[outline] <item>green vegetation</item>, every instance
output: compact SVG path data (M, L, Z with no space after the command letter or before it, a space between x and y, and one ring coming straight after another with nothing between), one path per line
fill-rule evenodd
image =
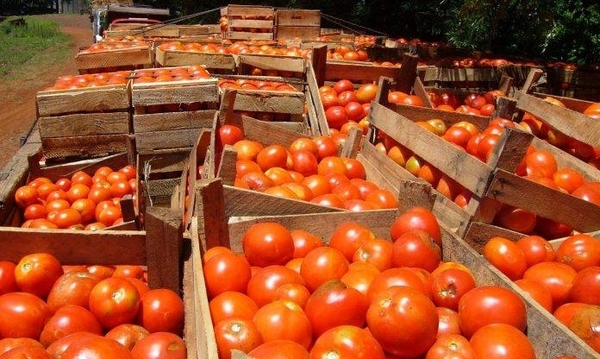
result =
M11 17L0 23L0 80L7 81L28 80L27 75L31 74L31 69L42 69L54 63L66 60L70 54L71 40L69 36L60 32L58 24L45 20L33 17Z

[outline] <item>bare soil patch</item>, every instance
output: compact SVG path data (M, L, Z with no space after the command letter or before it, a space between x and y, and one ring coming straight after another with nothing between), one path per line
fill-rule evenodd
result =
M69 74L78 74L74 59L80 48L88 47L92 42L92 30L89 15L53 14L39 16L60 24L62 32L71 36L73 43L71 49L72 55L67 62L60 61L44 68L36 69L35 73L26 79L17 83L0 83L0 124L1 128L0 135L0 167L2 167L13 157L20 147L22 138L26 138L33 128L36 120L36 109L35 100L37 92L53 84L59 76Z

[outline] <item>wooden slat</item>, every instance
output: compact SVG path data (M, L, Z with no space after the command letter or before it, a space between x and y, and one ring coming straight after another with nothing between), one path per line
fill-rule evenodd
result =
M265 145L278 144L288 147L297 139L305 136L297 132L292 131L276 126L274 123L261 121L246 116L242 116L242 125L246 138L260 142Z
M131 93L133 106L144 106L168 104L212 103L217 103L219 99L218 87L215 80L199 80L186 83L173 82L169 83L133 84Z
M156 62L162 66L166 67L171 66L186 66L198 64L201 64L208 69L216 69L234 71L236 67L236 64L233 55L229 54L215 54L181 51L170 51L172 50L164 51L157 47L155 51L156 55Z
M380 77L388 77L393 79L397 79L400 72L400 67L384 66L378 66L370 63L346 61L338 61L328 60L327 63L325 77L326 81L336 81L342 79L347 79L354 82L366 81L370 82L374 82L378 81Z
M294 9L277 9L275 14L276 16L276 22L278 26L292 26L315 27L319 28L321 19L321 12L318 10Z
M62 115L45 117L40 117L38 125L40 134L43 139L48 138L81 136L120 134L128 134L130 125L130 114L127 112L116 112L104 113L94 112L96 113Z
M462 121L466 121L473 124L482 132L488 125L490 121L489 117L466 114L453 112L421 107L395 104L386 105L388 107L397 113L415 122L418 121L426 121L432 119L440 119L449 126Z
M202 128L189 128L191 129L176 130L154 131L134 134L136 150L144 152L154 150L176 148L181 148L185 147L190 148L196 143L198 136L202 130Z
M104 156L110 154L126 152L131 149L131 145L129 135L123 134L115 135L102 135L80 136L53 138L42 139L42 149L44 154L48 159L52 159L70 157L86 158Z
M75 58L75 61L79 70L85 70L111 68L117 67L119 68L141 66L150 66L154 63L153 53L147 45L143 47L135 47L124 49L101 51L103 52L78 53Z
M234 106L234 110L241 111L278 113L293 114L300 114L304 113L305 94L301 92L251 90L238 90Z
M306 68L306 62L305 58L294 56L272 55L246 54L241 54L239 57L238 66L242 66L245 65L259 68L265 70L287 71L304 73Z
M310 125L313 131L313 135L323 134L324 135L329 135L329 128L319 93L319 87L315 72L315 69L310 62L307 67L307 84L309 101L309 113ZM310 116L310 111L313 111L312 116ZM323 48L321 47L319 51L322 52Z
M105 112L110 111L125 110L130 107L129 90L126 85L117 85L115 86L105 86L81 89L77 90L55 91L39 91L36 96L37 116L41 116L62 115L81 112Z
M133 115L133 129L134 133L143 133L156 131L175 130L181 130L197 128L210 128L214 119L215 110L201 110L199 111L186 111L165 113L147 114Z

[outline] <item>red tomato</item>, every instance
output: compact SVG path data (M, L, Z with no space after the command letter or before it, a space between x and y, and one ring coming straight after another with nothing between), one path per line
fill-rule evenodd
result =
M120 324L131 323L135 320L140 304L140 296L135 286L125 278L116 277L112 277L101 280L95 285L90 293L89 302L90 311L95 315L104 328L109 330Z
M14 292L19 290L15 277L15 270L16 264L12 262L8 261L0 261L0 295L11 292Z
M318 136L313 138L313 140L317 145L317 160L323 159L328 156L337 156L339 149L337 145L334 140L330 137L326 136Z
M375 236L369 228L356 222L344 222L336 227L329 240L329 247L339 250L345 257L348 261L352 261L354 254L360 246L369 240L374 239Z
M480 328L488 324L495 323L503 323L511 325L522 331L526 329L527 320L525 304L520 296L508 289L497 286L482 286L473 289L465 294L463 296L459 302L459 322L462 334L469 338Z
M64 272L61 263L56 257L51 254L42 252L26 255L17 264L15 270L15 279L21 291L31 293L41 298L45 299L55 282Z
M379 238L368 240L361 245L355 252L352 259L353 262L363 262L373 264L380 272L391 268L392 264L392 259L393 243L387 240Z
M360 327L349 325L342 325L329 329L317 338L310 352L310 357L316 359L325 359L333 357L341 358L370 359L382 359L386 358L385 354L381 346L369 331Z
M137 315L137 323L141 325L151 333L158 332L170 332L181 336L184 323L184 306L183 301L176 293L169 289L163 288L157 289L152 289L145 293L141 298L140 306Z
M533 280L545 286L550 292L552 296L552 302L555 309L565 303L568 299L572 283L577 273L573 268L563 263L555 262L541 262L527 269L522 278Z
M458 310L458 304L462 296L476 286L475 278L468 272L460 269L450 268L432 275L431 286L431 293L433 302L439 307L445 307L455 311Z
M600 266L600 241L592 236L584 234L575 234L562 241L556 250L556 261L567 264L577 271L578 271L591 266Z
M295 283L285 283L276 288L276 300L288 300L293 302L297 304L304 309L307 301L311 294L307 287L303 284Z
M339 279L343 282L349 287L355 288L360 292L366 297L371 284L375 277L380 273L378 269L373 265L368 263L362 262L355 262L349 265L349 270ZM356 264L360 264L361 266L357 268Z
M300 274L305 280L307 288L312 292L316 290L322 284L332 279L339 279L347 272L349 263L343 253L336 249L331 247L318 247L309 252L305 257L300 268Z
M529 279L520 279L514 282L518 286L535 300L541 306L550 312L553 310L552 296L549 290L542 284L533 280Z
M255 315L253 321L265 342L273 340L291 340L301 344L304 348L308 348L312 342L312 334L311 323L303 309L297 304L293 302L284 300L276 300L261 307Z
M79 358L83 356L96 358L115 357L126 359L132 358L132 356L127 348L114 340L101 336L90 334L72 342L66 349L60 358L71 359Z
M572 283L572 286L570 290L570 301L600 306L600 266L595 266L586 268L577 273Z
M218 295L209 302L209 307L213 324L217 323L223 319L235 317L239 318L252 319L254 315L259 309L258 305L247 295L236 291L227 291Z
M68 304L59 308L54 314L46 323L40 335L40 341L46 348L55 341L69 334L82 331L90 332L95 334L102 335L103 333L101 325L91 312L87 309L77 305Z
M241 140L244 139L244 135L243 130L239 127L234 125L224 124L219 127L219 137L223 145L232 145Z
M279 265L273 265L258 269L247 284L247 295L260 307L277 299L277 290L281 285L290 283L305 284L304 278L298 273L287 267Z
M394 240L392 251L392 265L398 267L413 267L425 269L430 272L437 268L441 261L441 249L430 234L423 230L417 229L406 232L402 234Z
M294 229L289 232L292 236L294 243L294 251L293 258L302 258L310 251L315 248L324 246L324 242L321 238L306 231L301 229Z
M331 193L331 186L326 176L315 174L316 175L311 175L304 178L301 183L309 189L313 196L313 198L321 195Z
M210 300L224 291L236 291L245 292L246 288L251 277L251 272L250 265L245 257L231 253L221 253L213 256L204 263L204 273L208 295Z
M422 207L415 207L406 211L394 220L390 229L390 234L392 239L396 239L403 233L413 229L422 229L429 233L434 239L437 245L442 247L440 228L437 219L429 209Z
M442 335L438 335L436 341L428 351L424 359L442 359L446 358L465 359L476 359L477 357L468 339L459 334L446 334Z
M5 338L0 340L0 355L1 355L12 349L19 347L29 347L31 346L43 348L45 347L38 341L34 339L30 338Z
M251 358L258 359L309 359L309 354L307 349L298 343L291 340L271 340L260 345L248 353Z
M317 173L318 169L318 164L316 155L314 153L307 150L295 150L297 151L291 152L292 164L293 162L292 169L293 170L300 173L304 176L309 176Z
M128 348L130 350L132 349L136 342L150 334L150 332L142 326L135 324L125 323L127 324L122 324L115 327L106 333L105 337L116 341Z
M183 339L175 334L167 332L155 332L157 333L152 333L136 342L136 343L131 351L131 357L134 359L183 359L187 358L187 348Z
M493 265L513 281L522 278L523 274L527 268L527 260L525 254L515 242L505 238L496 236L489 239L485 244L483 250L483 256Z
M82 339L87 338L97 338L100 337L96 334L88 332L77 332L68 335L56 341L46 348L53 358L62 358L66 350L74 343Z
M346 112L350 121L354 121L358 122L366 116L366 113L364 107L359 102L353 101L349 101L345 106Z
M393 267L380 273L374 278L369 287L367 295L367 300L371 303L378 293L391 287L395 286L410 287L417 290L428 296L429 292L425 284L416 272L408 268L398 267Z
M347 112L344 106L338 105L340 106L332 106L328 108L325 112L327 122L331 128L336 129L340 129L348 120Z
M333 86L333 90L338 94L341 94L342 92L349 91L354 91L354 87L353 83L349 80L345 79L340 79L342 80L338 80Z
M417 357L426 353L436 340L439 319L437 309L430 299L421 292L412 288L395 286L378 293L373 299L367 313L367 322L369 330L378 341L386 352L397 356L409 358Z
M79 271L72 271L64 274L56 280L47 297L47 303L50 309L54 312L64 305L71 304L78 305L85 308L89 308L89 296L93 287L100 281L96 279L90 273Z
M3 313L0 317L0 337L5 338L14 338L25 337L38 339L45 323L50 317L52 313L45 302L38 297L32 294L24 292L12 292L0 296L0 313Z
M329 156L319 160L317 168L317 173L324 176L335 175L346 175L347 170L342 158L335 156Z
M443 307L437 307L439 317L438 330L438 337L442 335L455 334L461 334L459 323L459 318L457 312L451 309Z
M337 279L333 279L319 286L310 296L304 308L305 312L311 323L314 337L318 337L326 331L334 327L341 325L351 325L359 327L363 327L365 323L365 317L368 307L368 303L365 296L356 289L349 287L341 281ZM332 316L331 313L337 313Z
M117 265L112 275L113 277L134 278L140 279L144 278L145 271L143 267L138 265Z
M114 266L93 265L87 267L87 271L92 275L92 277L98 281L111 277L115 270Z
M556 256L555 252L552 246L545 238L534 235L521 237L516 243L518 247L522 250L525 255L528 268L535 264L545 261L553 261Z
M267 146L260 150L257 156L256 161L257 163L263 171L273 167L277 167L286 168L288 153L287 149L282 145L276 144Z
M231 358L231 349L239 350L245 353L249 352L264 342L261 335L253 321L251 319L243 318L226 318L217 322L214 327L215 337L217 346L219 353L219 358L223 359L227 359Z
M13 348L6 353L0 356L0 358L5 359L15 358L34 359L53 359L47 351L43 347L31 346L26 346L22 347Z
M574 312L572 319L567 326L572 331L579 337L585 341L591 348L600 353L600 306L584 304Z
M536 359L535 352L532 344L526 335L521 331L510 325L502 323L492 323L484 326L477 330L471 337L470 342L472 348L477 358L496 359L514 358L525 359Z
M251 265L259 266L263 267L271 265L283 265L293 258L294 248L294 242L289 230L282 225L275 222L264 222L252 225L244 234L242 240L245 255Z

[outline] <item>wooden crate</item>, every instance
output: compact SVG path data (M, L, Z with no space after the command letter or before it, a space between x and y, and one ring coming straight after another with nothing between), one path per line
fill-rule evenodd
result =
M133 46L127 48L93 52L80 52L76 55L75 59L79 73L83 74L88 73L94 73L121 70L130 70L142 68L147 68L152 66L154 62L154 55L150 46Z
M478 286L495 285L507 288L518 294L526 302L527 316L527 335L534 347L537 358L551 358L566 354L588 359L598 355L594 351L556 320L553 316L543 309L517 286L508 280L497 270L489 265L486 260L477 253L459 237L453 234L451 230L442 225L443 261L453 261L463 264L472 271ZM393 211L378 211L359 213L328 213L287 216L282 215L235 220L227 220L222 207L214 207L210 214L198 218L197 234L198 240L192 242L201 243L206 249L218 245L227 246L237 253L243 253L241 239L244 232L255 223L271 221L279 223L290 229L303 229L321 237L327 242L336 226L349 220L357 222L368 227L380 238L389 239L389 231L390 225L397 214ZM205 357L214 357L216 344L212 337L210 310L200 313L201 319L207 326L207 353ZM197 288L205 288L203 273L199 271L196 278ZM202 255L201 248L196 248L194 254L197 258ZM199 294L207 294L199 290ZM247 356L240 354L242 358Z
M78 89L62 90L47 90L39 91L36 95L36 107L37 117L44 117L58 115L65 115L83 113L92 113L127 112L131 105L128 85L106 85L108 86L91 87Z
M276 12L276 38L279 40L286 39L290 40L294 39L309 40L316 40L320 35L320 26L321 14L319 10L284 9L278 9Z
M250 5L227 5L225 13L228 19L228 25L227 38L233 40L274 40L274 33L275 11L274 7Z
M274 55L252 54L243 54L239 55L236 55L236 63L238 67L238 75L249 75L254 74L256 70L260 70L262 75L271 76L296 77L302 78L306 71L307 62L305 58L298 56Z
M169 50L165 51L157 47L155 50L155 58L157 64L164 67L185 66L200 64L204 66L212 72L227 73L233 74L236 69L236 62L233 55L229 54L217 54L182 51L175 51Z
M111 25L110 29L104 32L104 36L108 38L122 38L128 36L141 36L148 39L155 37L170 38L174 39L180 37L180 29L178 25L174 24L162 24L150 25L141 23L137 24L133 23L128 23L126 24L115 24Z
M179 37L190 37L202 35L217 34L221 34L220 26L217 24L196 24L192 25L177 25L179 32Z

